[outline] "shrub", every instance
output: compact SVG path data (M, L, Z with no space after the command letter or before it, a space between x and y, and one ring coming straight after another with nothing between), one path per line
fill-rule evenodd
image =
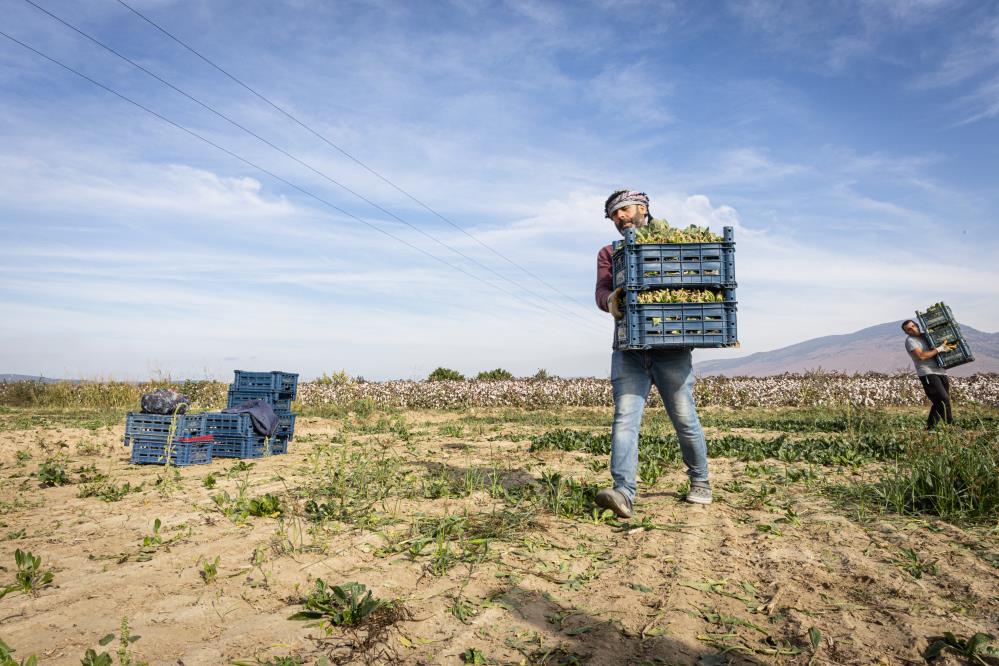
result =
M455 370L438 366L428 377L428 381L462 381L466 378L462 374Z
M545 368L540 368L531 379L542 381L551 379L552 377Z
M502 368L497 368L493 370L480 372L475 379L482 380L496 381L499 380L512 380L514 377L510 372Z
M354 382L345 369L334 372L330 375L328 375L324 372L322 376L316 379L315 382L320 385L348 385Z

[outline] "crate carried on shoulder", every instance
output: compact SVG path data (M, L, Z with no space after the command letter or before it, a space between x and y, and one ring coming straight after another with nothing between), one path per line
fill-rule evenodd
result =
M931 306L924 312L916 311L917 320L920 328L930 345L934 348L946 343L957 345L953 350L939 354L935 358L940 367L947 369L974 361L975 358L950 308L942 301Z
M732 227L724 227L722 241L685 243L638 243L636 229L625 229L625 239L613 243L613 287L625 289L622 304L623 317L615 323L615 347L620 350L637 350L667 348L709 348L738 346L734 231ZM643 302L640 293L663 290L691 297L690 302ZM710 298L692 298L703 292L710 292Z

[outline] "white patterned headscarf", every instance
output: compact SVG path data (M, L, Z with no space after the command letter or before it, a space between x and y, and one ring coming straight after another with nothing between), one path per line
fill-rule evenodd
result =
M647 211L649 207L649 199L648 195L642 192L627 190L621 190L613 194L607 201L605 205L605 215L608 219L617 210L625 206L635 204L645 206ZM647 220L642 220L635 225L638 226L644 226Z

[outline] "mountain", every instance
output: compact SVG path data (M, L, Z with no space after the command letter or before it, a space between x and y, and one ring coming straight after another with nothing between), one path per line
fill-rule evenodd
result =
M0 382L37 381L35 382L50 383L55 383L63 380L54 379L38 376L34 376L19 374L0 374Z
M741 358L704 361L696 364L695 369L698 374L705 375L718 374L732 376L764 376L788 372L799 373L817 369L850 373L873 371L889 373L901 370L915 372L912 363L904 349L905 334L900 330L901 320L869 327L849 334L824 336L771 351L755 353ZM966 376L978 373L999 373L999 333L986 333L962 324L962 332L975 357L976 361L947 370L951 376Z

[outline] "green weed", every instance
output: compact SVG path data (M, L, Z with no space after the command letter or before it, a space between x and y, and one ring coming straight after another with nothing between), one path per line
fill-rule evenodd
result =
M297 620L324 621L329 627L352 626L360 625L382 609L390 608L393 604L373 597L372 593L365 585L355 582L351 582L340 585L329 585L321 579L316 579L314 588L301 602L306 609L290 616L288 620Z
M20 549L15 549L15 561L17 569L14 582L6 587L0 590L0 599L12 592L19 592L25 594L32 594L52 583L54 575L51 571L43 571L41 565L41 557Z
M46 459L35 473L41 487L50 487L66 485L70 483L64 465L59 461L52 459Z
M216 556L210 563L206 558L199 558L199 562L201 562L201 567L199 571L199 575L204 583L208 585L212 583L217 579L218 573L218 566L220 562L220 556Z
M14 659L13 654L14 650L7 645L1 638L0 641L0 666L37 666L38 662L37 658L34 654L24 659L19 662Z
M929 637L930 644L923 656L929 661L936 658L945 652L950 652L966 658L970 663L982 666L994 666L999 663L999 649L989 644L996 639L994 635L982 632L977 633L969 638L960 637L951 632L946 632L941 636Z

